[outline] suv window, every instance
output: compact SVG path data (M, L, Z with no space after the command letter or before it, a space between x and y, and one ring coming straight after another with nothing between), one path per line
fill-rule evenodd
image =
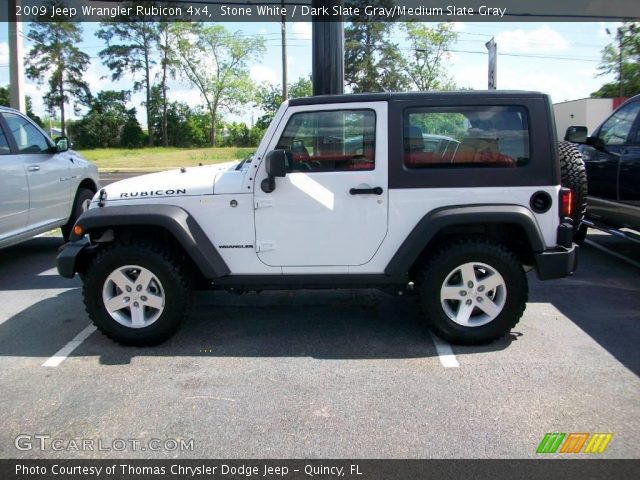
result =
M51 146L46 137L28 120L24 117L20 115L8 112L3 112L3 115L15 140L19 152L24 153L40 153L49 151Z
M640 102L635 102L622 107L618 110L603 124L598 133L598 138L606 145L622 145L626 143L633 124L640 111Z
M468 166L479 167L513 167L527 165L530 156L528 119L526 109L520 107L480 106L478 107L432 108L418 108L406 110L404 116L404 163L407 168L416 169L435 167L448 167L452 168Z
M0 155L9 154L10 152L10 148L8 142L8 141L1 126L0 127Z
M305 112L293 114L289 120L276 148L284 149L289 153L288 172L363 170L373 170L375 165L375 112L371 110L331 110L333 111Z

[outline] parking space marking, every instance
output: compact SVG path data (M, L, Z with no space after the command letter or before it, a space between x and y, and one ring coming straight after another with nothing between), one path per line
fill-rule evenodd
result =
M54 268L51 268L42 272L38 273L37 276L57 276L58 274L57 268L56 267L52 267Z
M640 262L637 262L625 256L607 248L591 240L587 239L585 243L593 247L611 255L636 267L640 269Z
M96 330L95 325L88 325L68 343L45 362L41 365L44 367L56 367L62 363L78 346Z
M452 350L451 345L441 339L433 334L431 334L432 340L436 349L441 365L446 368L459 368L459 363L455 355Z

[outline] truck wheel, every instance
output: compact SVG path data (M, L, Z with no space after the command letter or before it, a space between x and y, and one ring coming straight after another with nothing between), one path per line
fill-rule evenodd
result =
M584 239L580 232L581 224L586 212L587 200L587 179L586 168L581 154L575 144L563 141L558 143L558 149L561 171L561 185L572 189L573 195L573 212L572 217L573 221L574 239L576 243L581 244Z
M74 202L71 215L68 222L61 229L65 243L68 241L72 230L75 223L82 213L83 213L88 209L94 193L91 189L81 188L77 192Z
M481 239L469 239L457 241L443 248L428 261L418 278L418 289L421 304L429 327L435 334L452 343L470 345L487 343L505 335L517 324L525 309L528 293L527 279L524 270L515 255L499 243Z
M87 312L94 323L101 332L113 340L124 345L149 346L159 344L173 335L188 314L191 292L190 283L181 265L160 247L144 243L126 245L115 244L106 248L97 255L88 267L84 280L83 293Z

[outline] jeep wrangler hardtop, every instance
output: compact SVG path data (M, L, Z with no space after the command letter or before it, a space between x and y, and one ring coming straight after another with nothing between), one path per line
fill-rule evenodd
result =
M540 279L554 279L573 273L577 263L577 248L572 240L576 225L576 203L570 188L561 187L561 168L568 146L557 147L550 97L540 93L503 91L469 92L360 94L301 98L283 102L254 154L242 162L188 168L145 175L114 183L100 190L74 226L71 241L64 246L57 259L59 273L66 278L81 274L86 310L97 327L109 337L123 344L152 345L171 337L188 313L192 290L206 288L239 291L303 288L375 288L416 292L427 324L434 333L454 343L485 343L508 333L525 311L528 289L526 272L535 269ZM569 150L570 168L579 168L581 159Z

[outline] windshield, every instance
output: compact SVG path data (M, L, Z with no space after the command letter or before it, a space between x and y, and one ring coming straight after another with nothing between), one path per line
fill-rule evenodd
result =
M240 170L245 164L249 164L254 159L252 158L255 152L248 155L236 166L236 170Z

